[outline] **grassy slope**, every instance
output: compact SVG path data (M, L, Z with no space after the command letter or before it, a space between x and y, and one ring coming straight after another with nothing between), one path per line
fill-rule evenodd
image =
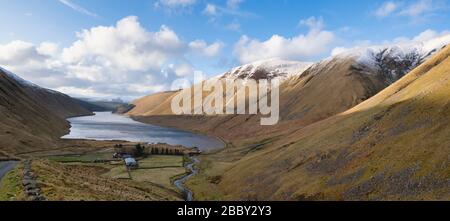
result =
M185 129L205 133L223 138L237 146L250 141L248 137L261 139L277 134L283 134L287 130L294 130L327 118L353 107L383 89L387 86L381 75L370 73L365 69L358 68L357 64L352 58L342 59L343 58L324 61L310 68L301 75L285 81L280 87L280 111L281 123L269 127L260 125L260 116L248 115L204 116L173 116L170 107L171 100L178 92L166 92L148 96L133 102L136 107L126 114L128 114L143 122ZM207 93L203 93L203 97L207 97Z
M0 183L0 201L15 201L26 200L27 198L22 185L22 167L23 166L19 165L17 167L4 176Z
M0 151L14 155L23 152L53 147L55 147L55 141L69 130L69 123L63 118L77 115L89 114L90 112L78 105L69 97L63 94L51 92L44 89L38 89L31 87L24 86L0 70Z
M32 169L37 174L44 196L49 200L102 200L131 200L135 201L144 200L154 200L158 201L165 200L180 200L179 194L171 189L168 189L161 186L148 183L139 182L134 180L126 180L114 179L103 176L109 170L98 166L78 164L67 165L43 160L44 161L33 161Z
M412 72L374 97L346 112L303 128L293 133L288 133L280 139L275 138L265 142L258 140L252 142L263 144L225 150L221 153L204 157L202 174L190 182L195 191L197 199L264 199L287 200L321 199L350 200L362 199L367 200L393 200L450 199L450 167L449 162L450 124L450 48L447 47L432 59L423 64Z

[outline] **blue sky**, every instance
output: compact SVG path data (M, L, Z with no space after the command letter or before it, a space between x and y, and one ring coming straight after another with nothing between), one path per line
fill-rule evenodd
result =
M318 0L314 1L284 0L100 0L0 0L0 28L3 33L0 37L0 65L35 83L65 92L75 96L110 97L121 96L128 99L170 88L170 82L177 78L191 75L192 70L202 70L209 76L216 75L232 67L240 64L273 57L292 60L317 61L331 55L334 49L391 42L397 39L412 39L426 31L432 35L447 33L450 17L448 0L366 0ZM110 43L112 51L107 51ZM120 20L123 25L119 27Z

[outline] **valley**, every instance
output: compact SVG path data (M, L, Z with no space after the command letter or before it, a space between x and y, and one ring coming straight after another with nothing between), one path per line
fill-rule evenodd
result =
M394 81L383 72L370 68L367 60L348 59L348 55L327 59L311 67L298 76L292 77L281 85L280 105L282 122L272 127L259 126L259 117L252 115L212 116L173 116L165 102L176 92L170 92L149 96L135 102L136 109L127 113L135 119L143 122L189 130L220 137L228 143L227 148L215 153L200 156L199 174L187 182L198 200L449 200L450 185L447 130L448 113L449 48L445 47L436 54L425 53L427 58L418 63L412 60L402 74L397 76ZM336 80L324 87L325 77ZM156 106L152 106L152 101L158 101Z
M261 114L198 115L174 115L170 103L181 91L160 92L137 99L129 104L94 102L72 98L64 94L37 86L4 69L0 70L0 160L0 200L30 200L28 186L23 187L25 168L29 166L33 185L38 186L39 192L46 200L89 201L105 200L158 201L203 200L278 200L282 201L339 200L345 201L364 200L450 200L449 122L450 100L450 49L447 45L450 41L448 37L413 45L374 46L345 52L314 63L270 59L239 66L215 78L241 80L277 79L281 81L279 103L280 122L272 126L260 125ZM239 88L246 88L243 83L234 90L223 93L225 108L236 110L234 99ZM191 97L205 98L210 94L201 92ZM200 109L203 103L191 106L192 111ZM243 101L247 104L251 103L251 97L247 95ZM129 157L139 165L127 165Z

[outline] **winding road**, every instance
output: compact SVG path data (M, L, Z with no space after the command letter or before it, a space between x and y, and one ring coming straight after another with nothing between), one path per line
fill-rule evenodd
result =
M0 161L0 180L10 171L16 167L16 165L20 162L16 161Z

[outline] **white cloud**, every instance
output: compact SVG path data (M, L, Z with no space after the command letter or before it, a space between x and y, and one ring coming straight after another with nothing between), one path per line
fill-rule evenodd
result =
M209 16L214 16L218 14L216 6L214 4L210 4L208 3L205 8L203 12L205 14Z
M449 44L450 42L450 31L443 31L439 32L434 30L428 29L413 37L412 38L402 37L397 38L392 41L388 41L383 43L386 44L406 44L404 45L415 43L415 44L422 43L424 47L424 49L429 50L433 48L437 48L443 45Z
M241 26L239 22L235 21L232 22L226 26L226 29L233 31L240 32L241 30Z
M131 16L118 21L116 27L107 27L101 26L93 28L89 30L84 30L78 34L79 40L75 42L72 46L63 50L63 60L68 63L75 64L97 64L103 67L109 67L125 71L144 71L150 69L156 70L160 68L168 58L178 54L183 50L183 44L177 35L169 28L163 25L158 32L148 32L142 27L134 16Z
M357 41L353 43L354 47L335 47L332 51L331 56L339 55L339 54L354 50L357 50L363 48L378 46L398 45L401 46L411 47L411 45L415 45L422 44L424 49L427 51L450 43L450 31L443 31L439 32L434 30L428 29L411 38L405 37L398 37L392 40L386 40L380 43L376 44L372 42L368 41Z
M433 0L420 0L408 6L404 9L399 12L399 15L404 15L408 16L413 17L419 16L423 14L434 10L434 5Z
M219 41L214 42L214 43L209 45L203 40L196 40L189 43L189 48L196 53L202 54L209 57L213 57L218 55L221 51L225 45L223 42Z
M70 86L66 87L59 87L55 89L58 91L67 94L71 94L72 96L79 97L88 97L103 98L107 98L109 97L108 94L101 93L91 87L83 88L82 88Z
M300 60L313 60L318 56L322 55L329 52L331 45L335 40L335 36L332 32L320 29L324 26L322 19L317 19L311 16L311 18L303 20L300 23L309 27L310 28L307 34L301 34L292 38L288 38L278 35L274 35L269 39L265 41L261 41L257 39L252 39L247 36L242 36L241 38L235 46L234 50L234 54L242 64L259 60L273 58Z
M245 0L227 0L227 7L234 9L239 8L240 4Z
M413 19L417 19L426 16L435 11L441 10L446 7L441 1L431 0L416 0L407 2L401 1L386 1L372 13L379 18L385 18L391 16L397 16L408 17Z
M4 45L0 45L0 63L5 64L9 67L18 66L27 66L25 67L35 66L41 64L47 57L47 56L38 52L38 51L32 43L16 40Z
M213 17L223 16L240 17L253 18L257 17L257 15L251 12L240 10L239 5L239 4L243 2L244 1L237 0L233 0L231 1L227 1L227 5L225 6L221 6L216 4L208 3L206 5L205 9L203 10L203 14Z
M331 55L331 56L335 56L340 54L343 53L347 52L347 51L351 50L351 48L341 47L336 47L332 50Z
M191 6L195 4L196 2L196 0L159 0L156 2L156 6L162 6L170 8L185 7Z
M170 64L168 67L169 71L173 72L177 76L182 77L191 76L193 75L195 70L194 69L192 65L186 62L179 64Z
M36 49L38 53L43 55L50 56L56 56L59 52L59 45L51 42L44 42L40 44Z
M95 18L100 17L95 13L90 11L74 3L70 0L58 0L59 2L72 9L78 12Z
M130 16L120 20L113 26L97 26L77 33L77 40L67 47L61 49L57 43L45 42L37 45L22 41L13 41L5 45L0 44L0 65L24 78L44 87L61 90L75 96L83 96L136 97L163 90L169 89L170 82L179 76L192 75L194 68L188 60L193 53L202 57L211 57L219 54L224 45L219 40L211 44L199 39L189 43L183 41L173 30L166 26L162 26L159 30L149 31L142 27L136 16ZM173 63L172 70L169 74L161 72Z
M300 19L299 26L304 26L308 27L313 30L320 30L324 28L324 22L322 17L317 18L313 16L312 17L305 19L301 20Z
M377 9L374 13L376 17L382 18L386 17L390 15L396 11L398 7L398 4L394 2L390 1L388 2L386 2Z

